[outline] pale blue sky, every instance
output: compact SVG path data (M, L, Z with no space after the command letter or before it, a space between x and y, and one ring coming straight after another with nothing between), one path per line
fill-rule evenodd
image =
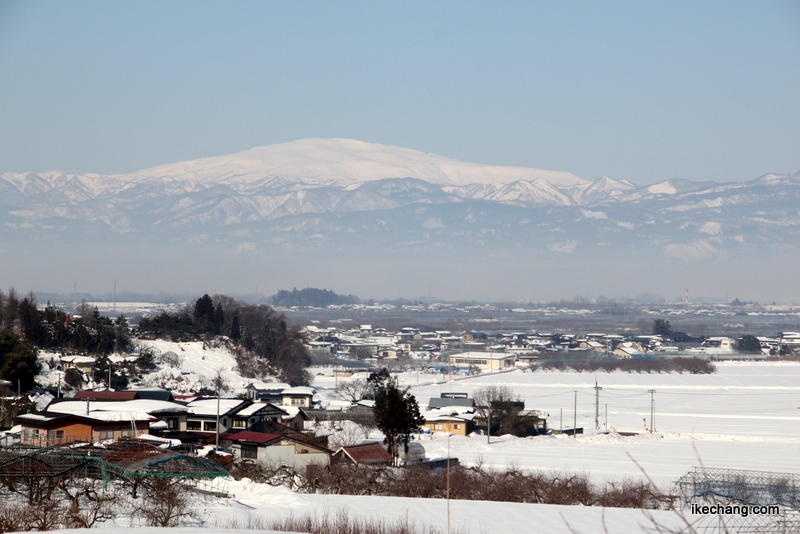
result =
M328 2L30 1L0 0L0 172L48 171L116 173L311 137L344 137L417 149L467 161L568 171L590 180L604 175L643 184L674 178L723 181L752 179L768 172L791 173L800 170L800 2L790 0L655 2Z

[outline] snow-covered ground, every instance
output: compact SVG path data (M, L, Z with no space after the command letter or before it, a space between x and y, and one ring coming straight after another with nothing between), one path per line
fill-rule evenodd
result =
M600 373L514 371L500 374L458 378L451 383L439 375L404 373L400 382L409 386L424 408L429 398L448 392L469 393L485 385L508 385L526 402L526 408L547 412L550 428L572 428L574 417L587 432L582 436L492 437L489 444L485 436L422 436L428 457L457 456L462 464L579 473L586 473L596 482L642 476L642 469L662 490L695 465L800 473L800 363L752 362L717 363L717 372L713 375ZM345 508L351 516L415 521L419 526L434 525L444 530L448 522L446 501L402 498L295 494L286 489L254 484L246 480L230 483L231 499L208 499L203 505L205 524L186 533L242 527L251 518L270 518L309 513L332 514ZM682 518L668 511L647 513L632 510L466 501L450 502L450 515L453 531L480 533L537 531L557 533L605 531L623 534L655 531L649 517L676 531L684 525ZM151 377L151 385L205 384L219 374L236 390L250 381L235 374L233 357L223 349L202 349L201 343L170 343L159 341L150 343L162 353L172 351L182 358L174 369L167 366ZM334 400L337 380L329 369L312 369L317 399ZM606 409L609 434L595 430L595 378L599 386L600 430L606 430ZM656 432L648 432L653 398ZM687 516L690 521L708 520L707 516ZM130 534L156 531L136 527ZM613 431L639 433L624 437ZM369 437L379 439L379 432Z
M296 494L285 488L252 483L247 479L230 484L229 490L236 495L228 499L208 497L198 502L199 519L203 521L202 525L194 528L170 529L166 532L178 534L206 534L209 530L232 533L250 533L254 530L236 530L244 527L262 525L257 532L272 532L263 529L264 521L284 518L290 515L297 517L308 515L335 518L343 510L352 519L398 524L406 521L418 527L421 534L433 526L438 533L447 534L448 515L452 534L479 534L541 532L556 534L593 534L603 531L604 523L612 534L631 534L656 531L655 524L675 531L684 526L684 520L673 512L589 507L542 505L478 501L447 501L439 499L424 499L366 496ZM122 518L113 525L89 530L68 530L60 532L90 532L94 534L162 534L165 530L138 526L130 527L128 518ZM700 518L685 516L691 521Z
M524 400L527 409L537 409L549 414L548 425L552 428L572 428L574 417L587 434L581 436L493 437L488 445L486 436L461 437L438 434L422 438L428 457L454 456L469 466L479 462L488 467L504 468L512 465L522 468L586 473L598 482L643 476L642 470L664 489L692 467L699 465L756 470L800 472L800 385L800 362L727 362L717 364L717 372L711 375L669 374L546 372L514 372L458 379L451 382L438 375L407 373L401 377L423 407L429 399L448 392L472 393L478 388L489 385L507 385ZM319 394L324 395L334 389L336 378L316 375L315 381ZM595 430L595 378L602 389L599 393L600 431ZM655 432L645 431L650 424L651 398L655 400ZM612 431L639 433L634 436L621 436ZM599 433L606 429L606 405L610 434Z

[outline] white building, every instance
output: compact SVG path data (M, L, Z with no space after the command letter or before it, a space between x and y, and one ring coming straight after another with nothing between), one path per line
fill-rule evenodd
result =
M496 371L510 369L514 368L516 363L516 355L499 352L463 352L465 353L454 354L449 357L449 365L455 367L475 367L483 371Z

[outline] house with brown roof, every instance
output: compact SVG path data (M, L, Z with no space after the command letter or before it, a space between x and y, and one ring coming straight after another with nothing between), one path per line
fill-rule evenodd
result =
M379 443L374 442L352 446L342 447L333 454L334 460L349 461L355 464L370 465L392 465L393 459L390 453Z

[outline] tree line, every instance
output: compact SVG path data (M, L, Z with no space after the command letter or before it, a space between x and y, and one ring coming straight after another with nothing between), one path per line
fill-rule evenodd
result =
M254 378L269 371L291 385L308 385L312 379L305 369L310 365L310 357L305 347L306 335L298 326L289 326L284 315L268 305L251 305L239 302L228 296L203 294L194 304L174 313L163 312L153 317L143 317L138 326L138 335L142 338L162 338L174 341L188 341L201 340L206 342L216 337L222 337L228 342L236 355L242 374Z
M272 297L272 301L273 305L282 307L303 306L325 307L331 305L355 304L360 302L359 298L353 295L340 295L330 290L311 288L305 288L299 291L294 287L292 291L282 290Z

